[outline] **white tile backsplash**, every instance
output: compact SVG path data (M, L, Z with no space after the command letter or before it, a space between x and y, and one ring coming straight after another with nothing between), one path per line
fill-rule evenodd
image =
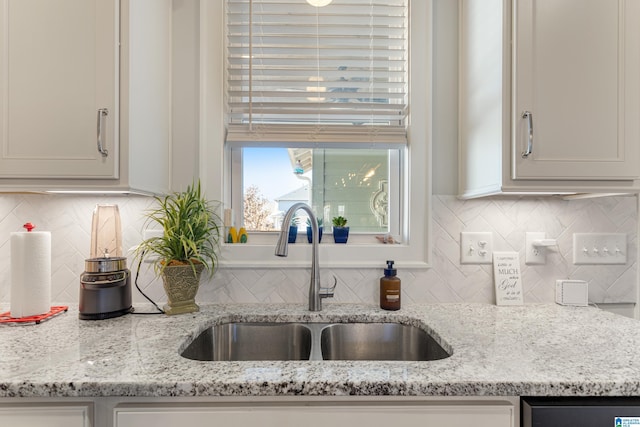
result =
M494 238L494 251L519 251L526 302L554 302L554 285L557 278L583 279L589 281L590 300L597 303L628 303L636 301L637 271L637 229L638 217L636 196L608 197L567 201L559 198L493 198L462 201L453 196L433 196L433 240L432 269L405 270L398 259L399 276L402 280L404 301L421 302L494 302L492 270L491 265L460 265L459 235L461 231L492 231ZM139 243L144 220L141 212L150 205L152 199L136 196L108 197L54 195L2 194L0 198L0 303L8 303L10 286L9 261L9 232L22 230L22 224L28 221L36 224L39 230L47 230L52 232L52 297L54 302L74 304L78 301L79 276L84 269L84 260L89 254L91 218L96 203L118 203L122 219L124 247L129 248ZM309 277L308 269L222 269L218 270L211 282L202 284L197 301L208 302L306 302ZM577 232L609 232L626 233L628 237L628 261L626 265L606 266L573 266L572 261L572 234ZM384 263L382 259L380 269L352 269L322 270L323 282L328 282L333 274L339 279L334 301L374 303L378 301L378 282ZM524 244L526 231L545 231L547 237L557 239L560 247L549 249L546 266L528 266L524 264ZM145 265L139 279L140 285L151 298L163 303L165 297L161 281L154 278L153 272ZM134 288L134 302L144 302L143 298ZM136 267L130 258L128 267L134 272Z

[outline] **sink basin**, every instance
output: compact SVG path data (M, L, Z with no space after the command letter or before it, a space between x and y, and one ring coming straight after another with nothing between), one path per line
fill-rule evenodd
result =
M183 357L195 360L214 361L246 361L269 360L309 360L311 348L311 330L300 323L227 323L214 326L205 330L192 341L181 354Z
M389 360L412 361L423 361L443 359L450 356L427 332L414 326L395 323L348 323L344 324L332 324L323 329L320 337L323 360Z
M273 360L369 360L426 361L442 359L451 356L426 331L414 326L395 323L309 323L303 322L281 323L249 323L235 322L213 326L204 330L181 352L181 356L189 359L205 361L250 361Z

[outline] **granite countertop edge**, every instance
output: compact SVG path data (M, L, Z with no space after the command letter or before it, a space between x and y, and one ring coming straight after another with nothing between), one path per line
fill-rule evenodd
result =
M117 318L98 321L79 321L77 309L70 307L69 311L38 325L0 326L0 397L96 397L119 396L157 397L282 396L640 396L640 358L634 354L640 345L640 322L591 307L565 307L554 304L531 304L506 308L487 304L408 304L399 311L389 312L367 304L325 304L322 312L310 312L300 304L210 304L201 306L201 312L174 316L132 314ZM429 331L444 348L453 352L449 358L426 362L370 361L296 361L208 362L188 360L178 355L189 341L207 327L230 321L378 322L389 321L415 325Z

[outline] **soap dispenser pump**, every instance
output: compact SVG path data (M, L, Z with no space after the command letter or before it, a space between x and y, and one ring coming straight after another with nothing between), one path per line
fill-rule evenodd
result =
M380 308L387 310L399 310L401 306L401 280L396 276L397 270L393 267L394 261L388 259L387 264L387 268L384 269L384 276L380 278Z

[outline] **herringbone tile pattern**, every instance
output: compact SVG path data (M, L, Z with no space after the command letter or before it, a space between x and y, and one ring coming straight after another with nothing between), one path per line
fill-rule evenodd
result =
M520 252L525 302L552 302L554 298L554 284L557 277L589 280L590 298L593 302L636 302L637 282L637 237L638 217L636 197L611 197L567 201L555 198L496 198L462 201L453 196L433 196L432 201L432 268L417 270L400 269L399 275L402 279L404 302L495 302L491 265L460 265L459 235L461 231L493 231L495 250ZM49 230L52 234L53 301L61 303L73 303L78 301L79 276L84 269L84 260L89 254L91 215L96 203L118 203L122 217L124 246L129 249L140 241L143 222L141 213L152 202L147 197L110 197L27 195L0 195L0 303L8 303L10 284L9 236L11 231L20 231L23 223L29 221L35 223L39 230ZM308 269L230 269L220 268L210 283L203 284L197 300L204 302L242 302L249 303L272 302L304 303L307 298ZM572 262L572 235L577 232L620 232L628 234L628 263L622 266L575 266ZM378 281L383 269L341 269L329 271L323 270L323 276L334 274L339 280L334 301L375 303L378 298ZM550 251L545 266L525 266L524 261L525 231L545 231L548 238L557 238L560 247ZM144 265L139 282L152 299L164 301L162 285ZM134 290L134 301L142 302L143 298ZM135 266L130 258L128 267L134 272Z

